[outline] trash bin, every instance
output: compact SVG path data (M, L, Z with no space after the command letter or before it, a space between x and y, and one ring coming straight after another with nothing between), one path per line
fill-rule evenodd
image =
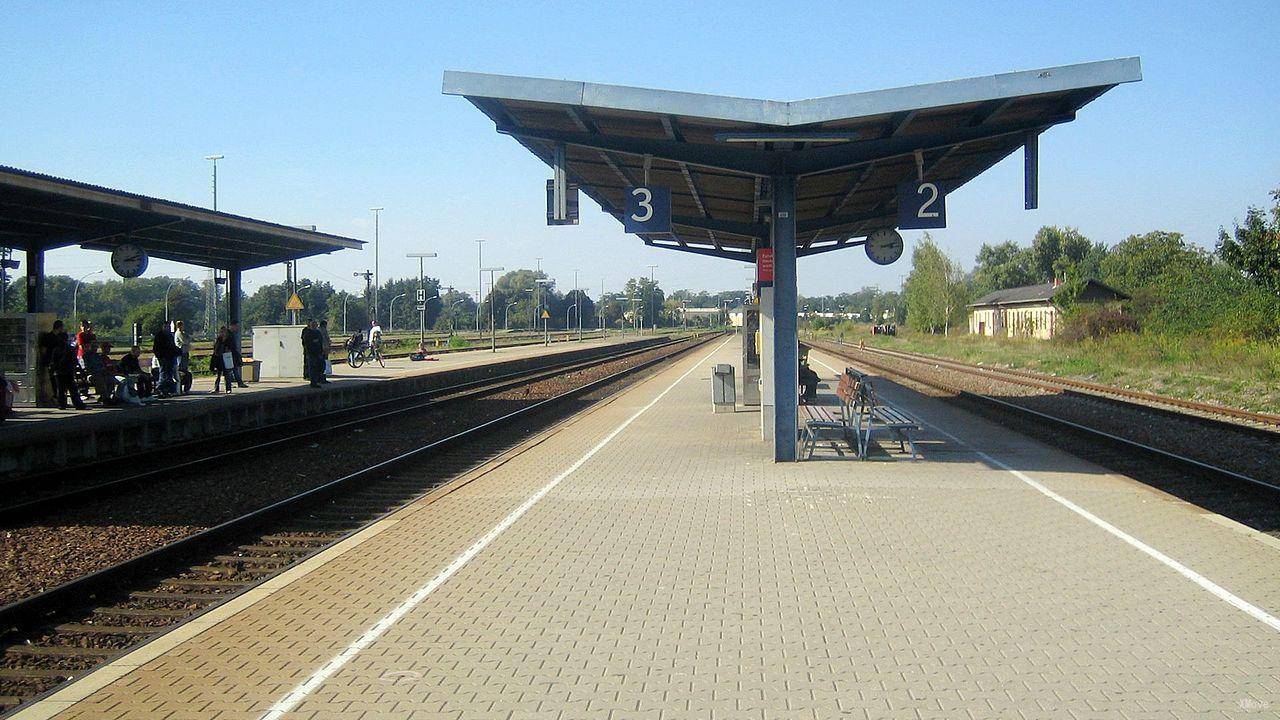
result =
M241 368L241 376L243 381L247 383L254 382L259 382L260 376L261 361L250 358L244 358L244 362Z
M736 401L736 391L734 366L730 364L718 364L713 367L712 378L712 390L713 412L717 413L734 412Z

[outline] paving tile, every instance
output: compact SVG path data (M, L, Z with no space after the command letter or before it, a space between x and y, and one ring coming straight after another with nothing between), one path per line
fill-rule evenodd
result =
M969 444L924 432L925 461L829 461L774 466L758 436L758 413L711 414L705 399L709 362L730 362L733 345L685 360L449 495L402 514L392 527L96 693L67 712L68 717L102 717L105 708L126 707L141 717L210 709L256 717L429 580L546 483L564 471L692 366L695 370L298 706L291 717L330 717L343 712L368 717L815 717L1264 717L1280 706L1280 635L978 457L974 447L995 456L1273 613L1280 611L1280 550L1142 486L886 382L881 394Z

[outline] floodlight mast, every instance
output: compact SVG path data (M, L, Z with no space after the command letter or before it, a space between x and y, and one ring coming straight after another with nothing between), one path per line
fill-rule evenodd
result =
M375 229L374 253L375 253L373 273L374 273L373 302L373 317L375 321L379 318L379 292L380 288L379 263L379 213L385 209L383 206L369 208L374 213Z

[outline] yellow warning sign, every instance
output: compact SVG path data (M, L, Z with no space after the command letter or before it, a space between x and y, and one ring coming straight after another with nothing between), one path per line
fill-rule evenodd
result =
M294 292L286 303L285 309L289 311L296 311L303 310L304 306L300 298L296 292Z
M548 311L544 309L541 314L541 318L544 319L550 319L550 315Z

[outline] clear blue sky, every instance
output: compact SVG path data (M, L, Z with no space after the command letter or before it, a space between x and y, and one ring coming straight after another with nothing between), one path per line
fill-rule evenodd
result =
M0 7L1 163L201 205L210 201L208 154L220 153L220 210L372 240L371 206L382 206L382 277L414 275L404 252L437 250L429 272L474 292L477 237L487 238L485 264L532 268L535 255L566 290L577 266L584 287L614 289L655 262L664 288L725 289L745 286L750 274L740 263L648 249L588 200L577 228L545 228L543 184L550 171L462 99L440 94L442 70L465 69L787 100L1130 55L1141 55L1145 81L1117 88L1041 139L1041 209L1022 211L1020 153L948 198L949 228L933 235L967 266L982 242L1029 239L1040 224L1070 224L1110 245L1137 231L1173 229L1204 245L1280 183L1279 23L1274 2L1216 3L753 3L170 3L9 2ZM895 288L908 263L879 270L857 249L800 261L801 293L831 293L873 284ZM351 272L372 265L371 250L303 261L300 272L355 290ZM80 274L109 266L105 254L71 249L49 253L48 272ZM193 274L193 268L156 261L148 274ZM249 289L284 276L273 269L249 274Z

